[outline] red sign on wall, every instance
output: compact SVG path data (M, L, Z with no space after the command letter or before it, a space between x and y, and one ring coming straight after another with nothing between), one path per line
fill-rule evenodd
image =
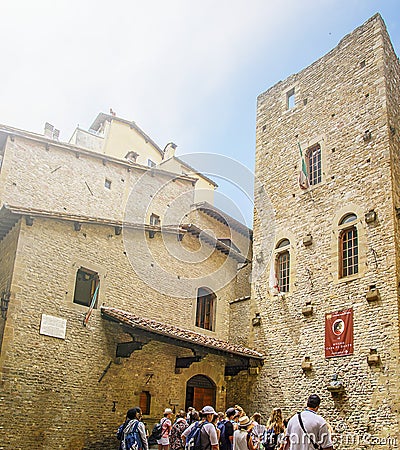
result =
M351 308L339 312L327 313L325 316L325 358L341 356L345 356L353 354L353 309Z

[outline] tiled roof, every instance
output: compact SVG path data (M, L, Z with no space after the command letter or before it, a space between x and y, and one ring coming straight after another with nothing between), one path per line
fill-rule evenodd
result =
M152 333L191 343L195 345L204 347L239 356L263 360L263 355L256 351L243 346L234 344L199 333L179 327L163 323L150 319L140 317L125 311L110 307L102 306L101 310L103 317L111 319L130 327L140 329Z

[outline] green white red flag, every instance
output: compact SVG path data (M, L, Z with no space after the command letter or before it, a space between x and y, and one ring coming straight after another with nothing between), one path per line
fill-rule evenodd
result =
M307 167L306 162L304 158L300 144L299 142L298 144L300 152L301 162L301 163L299 175L299 185L301 189L308 189L310 185L309 182L307 171Z

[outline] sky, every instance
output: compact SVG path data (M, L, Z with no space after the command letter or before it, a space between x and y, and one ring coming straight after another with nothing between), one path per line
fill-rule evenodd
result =
M94 0L0 0L0 42L2 62L0 69L0 123L42 134L46 120L61 131L60 140L68 141L76 125L87 130L99 112L115 111L119 117L134 121L162 148L171 141L178 145L177 155L182 156L189 153L218 154L235 161L251 174L254 169L256 100L258 95L276 83L301 70L336 46L343 37L378 12L382 15L398 56L400 49L400 7L397 0L246 0L204 0L200 1L166 0L116 0L112 1ZM214 174L209 173L220 186L219 190L236 204L243 217L231 212L251 227L252 193L230 181L230 176L220 166Z

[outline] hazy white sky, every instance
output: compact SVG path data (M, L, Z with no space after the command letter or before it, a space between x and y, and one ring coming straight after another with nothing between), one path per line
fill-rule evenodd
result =
M46 120L61 130L61 140L68 140L76 124L88 128L98 112L108 112L110 107L121 117L134 121L162 147L171 140L178 145L178 154L197 152L219 153L235 158L250 168L254 166L256 97L278 81L302 69L334 47L340 39L378 11L383 16L398 54L400 47L400 8L397 0L212 0L193 1L173 0L120 1L86 0L1 0L0 5L1 68L0 73L0 123L40 133Z

